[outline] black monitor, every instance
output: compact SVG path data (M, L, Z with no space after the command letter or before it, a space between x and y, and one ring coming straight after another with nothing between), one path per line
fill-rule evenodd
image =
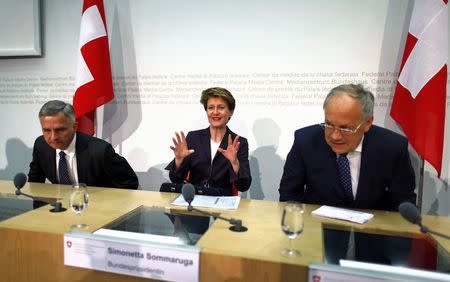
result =
M399 235L393 232L385 233L375 229L371 232L351 229L340 226L328 225L324 225L323 232L325 256L325 263L332 264L339 264L340 259L395 266L401 266L411 268L448 273L450 269L449 253L438 245L432 238L427 235L421 234L410 235L403 233Z
M209 216L202 216L171 211L161 208L159 208L140 206L140 207L110 223L102 228L103 231L108 230L123 232L127 232L152 235L155 238L162 238L160 236L172 238L176 238L180 241L187 245L195 245L200 238L208 229L214 219ZM151 235L147 237L151 239Z
M0 221L22 214L29 211L33 209L33 200L23 197L19 197L14 194L0 194Z

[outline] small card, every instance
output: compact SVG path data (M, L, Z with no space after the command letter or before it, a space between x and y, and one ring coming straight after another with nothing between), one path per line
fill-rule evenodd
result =
M361 212L347 209L333 207L324 205L317 209L312 212L312 215L314 215L331 218L337 219L344 220L361 224L365 223L371 219L372 219L374 215L370 213Z

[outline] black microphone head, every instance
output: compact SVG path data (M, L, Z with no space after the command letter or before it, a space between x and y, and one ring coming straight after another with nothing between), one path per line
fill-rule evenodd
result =
M15 176L13 181L16 188L16 189L20 189L26 184L27 180L27 176L23 173L17 173Z
M182 190L182 194L185 201L190 205L193 200L195 196L195 190L194 186L190 183L187 183L183 185Z
M399 205L399 211L403 218L412 223L421 225L421 216L419 211L416 206L409 202L404 202Z

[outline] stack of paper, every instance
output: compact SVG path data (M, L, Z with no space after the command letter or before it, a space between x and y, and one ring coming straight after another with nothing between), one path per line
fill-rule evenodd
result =
M362 224L368 221L373 218L373 214L362 212L339 208L328 206L321 206L321 207L313 211L312 214L314 215L331 218L349 221Z
M196 195L191 204L194 207L198 207L215 208L222 209L237 210L240 200L240 196L212 196ZM171 204L175 205L184 206L188 206L188 203L184 199L182 195L179 195Z

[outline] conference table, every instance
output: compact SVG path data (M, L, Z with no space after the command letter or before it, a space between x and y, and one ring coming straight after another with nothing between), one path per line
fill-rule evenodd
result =
M294 247L302 252L300 257L290 258L281 255L281 250L288 246L288 240L280 225L283 207L283 203L273 201L241 199L238 210L202 209L226 217L239 218L248 229L248 232L233 232L229 230L229 223L216 219L196 244L200 249L200 281L307 281L309 263L322 263L324 259L323 226L334 225L348 229L377 234L390 234L402 236L413 236L421 234L418 227L404 220L399 213L383 211L367 211L374 214L374 218L365 224L360 224L319 217L311 215L311 211L319 207L315 205L305 205L304 231L293 243ZM49 213L51 207L47 205L10 218L0 221L0 276L3 281L150 281L146 279L64 265L64 251L63 244L64 234L70 230L73 223L77 221L76 214L70 210L60 213ZM169 204L180 194L137 190L89 187L90 206L83 212L83 222L87 224L87 232L92 232L141 206L169 209L182 212L187 208ZM21 191L35 196L59 200L67 208L72 187L66 185L27 183ZM450 217L423 216L423 223L433 230L444 233L448 232L450 224ZM14 197L15 187L11 181L0 181L0 197ZM450 241L431 235L432 240L448 254L450 250Z

